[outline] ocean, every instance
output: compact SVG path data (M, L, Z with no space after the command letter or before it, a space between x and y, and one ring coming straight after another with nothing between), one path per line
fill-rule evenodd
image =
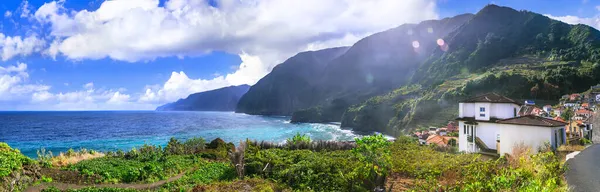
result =
M247 138L254 140L262 140L274 142L283 142L297 133L306 134L314 140L353 140L358 135L349 130L340 130L339 125L306 123L307 124L295 124L289 123L289 117L271 117L240 114L229 112L167 112L145 111L66 111L64 112L0 112L0 142L7 142L11 147L19 149L23 154L33 158L37 157L36 151L42 148L51 151L56 155L60 152L65 152L70 148L77 149L84 148L100 151L119 150L127 150L147 144L152 145L165 145L171 137L186 139L194 137L203 137L209 142L218 137L228 142L238 143Z

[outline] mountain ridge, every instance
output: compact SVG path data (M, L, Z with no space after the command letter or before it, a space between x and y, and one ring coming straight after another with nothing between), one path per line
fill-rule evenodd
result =
M250 87L249 85L239 85L237 86L232 86L191 94L185 98L179 99L178 101L160 106L156 108L156 111L234 111L237 105L239 98L247 92Z

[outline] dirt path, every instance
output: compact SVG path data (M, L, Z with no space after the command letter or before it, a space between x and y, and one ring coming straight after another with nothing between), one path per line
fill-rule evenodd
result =
M141 184L97 184L81 185L77 184L59 183L54 182L52 183L43 183L39 185L30 187L25 190L25 192L38 192L42 190L53 186L54 187L60 190L75 189L79 189L87 187L108 188L125 188L142 190L147 189L152 189L157 188L167 183L172 182L181 178L185 173L184 172L165 180L158 181L153 183Z

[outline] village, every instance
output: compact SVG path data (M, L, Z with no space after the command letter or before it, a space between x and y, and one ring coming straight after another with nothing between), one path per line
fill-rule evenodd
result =
M548 142L554 150L565 144L572 145L584 145L591 144L593 128L594 113L600 103L600 85L592 86L587 92L564 95L553 105L536 103L536 99L519 101L494 93L485 94L459 102L459 115L456 119L448 121L445 126L437 127L422 128L412 134L423 145L432 145L457 151L471 153L478 153L495 155L510 154L514 145L523 143L535 149L541 147Z

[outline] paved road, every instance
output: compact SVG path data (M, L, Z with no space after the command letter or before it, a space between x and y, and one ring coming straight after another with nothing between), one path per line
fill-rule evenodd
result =
M596 192L600 191L600 144L596 144L589 147L583 151L573 158L567 161L568 169L566 175L567 182L572 191L579 192Z

